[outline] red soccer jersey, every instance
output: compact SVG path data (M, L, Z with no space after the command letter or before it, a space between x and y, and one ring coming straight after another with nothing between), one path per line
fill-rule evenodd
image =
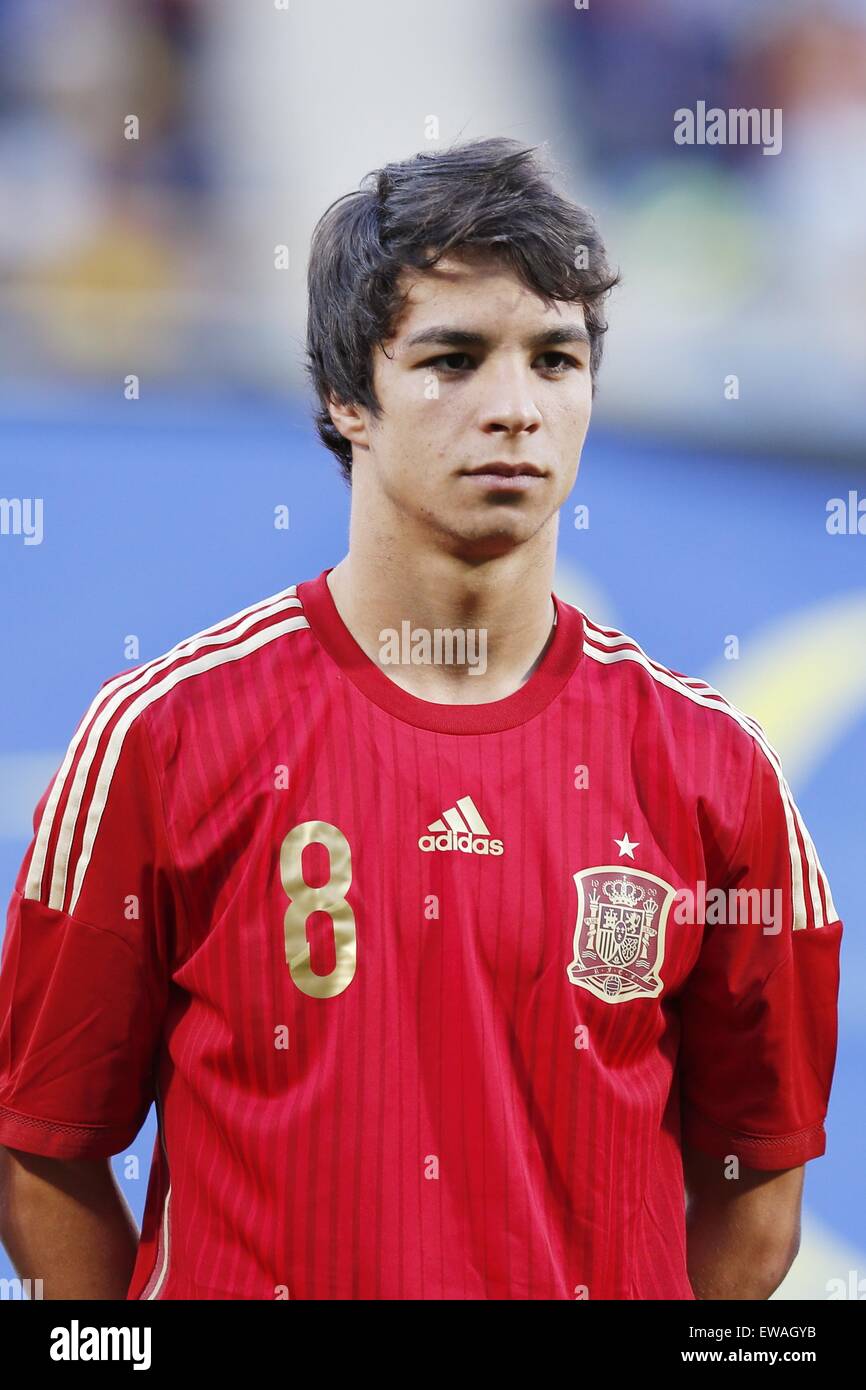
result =
M481 705L438 705L407 694L363 653L337 614L324 572L202 632L100 687L41 803L11 903L0 978L0 1143L58 1157L114 1155L132 1144L155 1098L159 1127L130 1299L601 1299L693 1298L686 1271L682 1143L765 1170L795 1166L821 1154L835 1051L840 924L814 847L763 730L704 683L657 665L630 637L599 625L557 597L554 635L531 679L508 698ZM705 904L739 890L778 909L749 925Z

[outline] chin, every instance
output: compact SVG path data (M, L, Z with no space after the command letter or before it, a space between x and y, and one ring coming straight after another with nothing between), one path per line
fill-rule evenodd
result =
M530 525L527 520L526 524L478 526L467 528L449 528L455 544L456 552L482 560L492 559L509 553L529 540L538 531L538 525Z

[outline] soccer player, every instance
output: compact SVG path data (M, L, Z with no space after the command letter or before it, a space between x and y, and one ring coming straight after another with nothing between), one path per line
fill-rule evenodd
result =
M835 1058L840 922L815 848L763 729L704 682L669 669L552 592L559 512L575 481L601 356L605 298L615 281L593 219L561 193L535 150L491 139L389 165L329 209L315 231L309 273L308 353L321 437L352 486L347 557L102 684L42 799L11 903L0 980L0 1138L4 1151L3 1237L21 1276L45 1274L47 1296L145 1299L619 1299L768 1298L797 1253L804 1163L825 1152L824 1124ZM131 1146L154 1099L159 1125L140 1240L113 1180L108 1159Z

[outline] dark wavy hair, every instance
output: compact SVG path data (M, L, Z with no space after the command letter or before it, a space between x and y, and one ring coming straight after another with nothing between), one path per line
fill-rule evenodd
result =
M405 269L428 270L447 254L470 248L501 256L523 283L547 302L557 299L582 303L591 343L590 366L594 395L606 324L602 313L603 301L620 277L611 271L592 214L555 191L551 173L534 148L504 137L465 143L442 151L422 153L367 174L359 189L341 197L326 210L314 229L308 272L307 370L318 399L316 427L323 444L337 457L345 479L351 484L352 449L330 419L327 399L366 407L377 419L382 412L373 390L373 351L391 337L405 297L397 283Z

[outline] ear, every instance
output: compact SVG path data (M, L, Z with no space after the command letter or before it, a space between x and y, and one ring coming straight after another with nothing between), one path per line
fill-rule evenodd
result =
M354 446L362 448L368 447L368 431L366 418L359 407L351 404L345 404L329 397L327 405L328 412L335 427L342 436Z

